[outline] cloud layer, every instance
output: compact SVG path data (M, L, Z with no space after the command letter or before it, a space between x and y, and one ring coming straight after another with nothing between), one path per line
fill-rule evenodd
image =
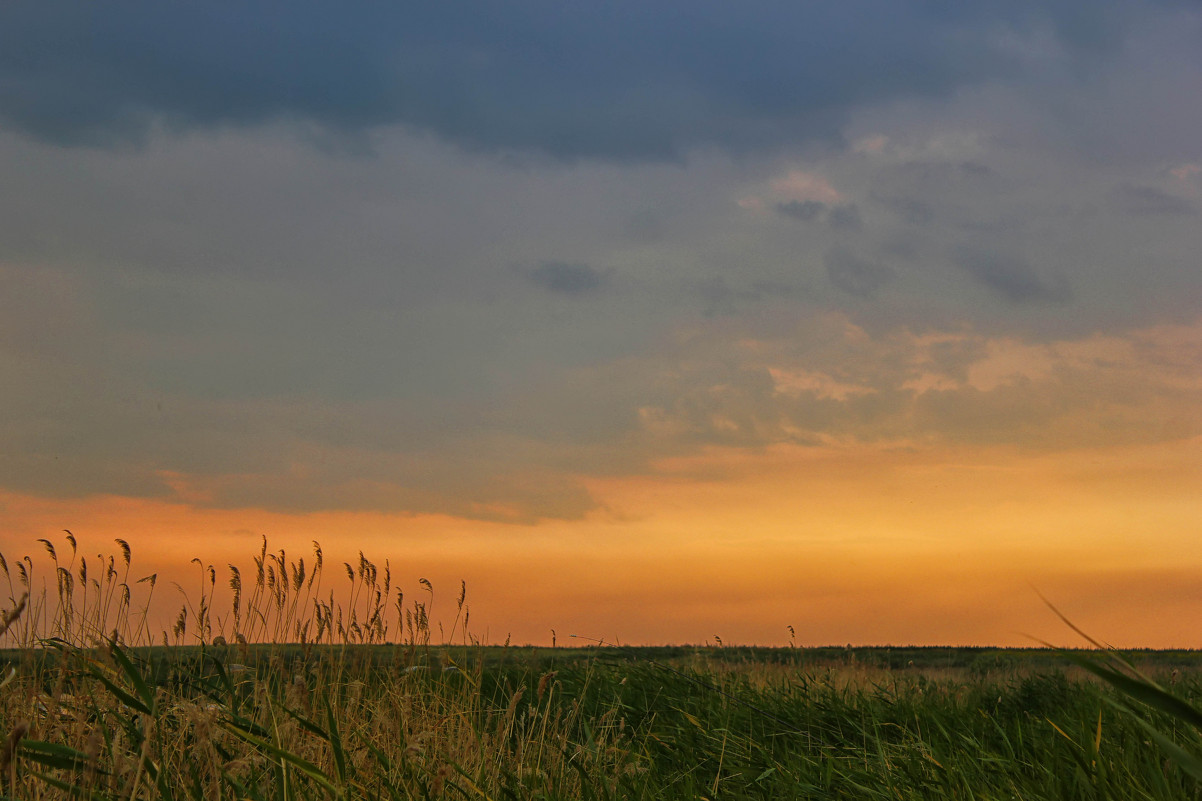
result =
M218 508L384 510L525 523L611 513L592 489L599 481L658 474L700 452L764 453L776 447L922 449L1012 446L1029 452L1189 440L1198 399L1202 160L1199 146L1202 15L1189 3L1059 3L677 4L617 3L601 8L471 3L400 9L243 6L235 19L214 5L140 3L102 10L71 3L14 4L0 13L0 206L0 489L48 497L137 496Z
M0 122L55 144L114 145L145 142L157 127L178 130L254 125L279 120L305 120L334 135L358 135L380 126L405 125L472 148L542 152L559 158L676 159L696 147L712 145L743 152L811 140L837 140L852 110L865 104L948 97L960 89L991 81L1034 82L1039 70L1067 60L1087 65L1118 52L1130 21L1149 12L1140 4L1121 2L900 3L893 0L824 5L756 1L734 10L722 2L617 3L565 7L536 0L505 4L472 2L405 8L365 4L337 8L314 2L290 3L286 13L267 3L242 4L235 15L218 5L138 2L101 10L67 2L24 3L5 9L0 35Z

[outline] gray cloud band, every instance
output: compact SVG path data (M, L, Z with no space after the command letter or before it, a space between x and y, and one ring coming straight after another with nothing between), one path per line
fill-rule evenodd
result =
M837 136L846 111L858 104L915 96L947 96L962 86L1022 72L1022 60L1012 41L1051 32L1058 46L1077 60L1116 49L1134 4L1078 2L907 3L884 0L853 4L728 3L723 2L562 4L526 1L501 5L480 1L414 6L244 3L233 10L216 4L136 2L104 7L68 2L9 4L0 12L0 123L40 139L64 145L126 145L142 141L157 124L174 129L253 125L279 119L305 120L338 132L355 133L386 125L407 125L474 149L536 151L567 159L653 160L678 158L690 148L710 144L739 152Z

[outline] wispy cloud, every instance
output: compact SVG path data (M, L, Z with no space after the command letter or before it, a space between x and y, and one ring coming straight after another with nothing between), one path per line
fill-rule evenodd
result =
M775 208L778 213L787 218L803 222L824 221L834 229L860 229L862 222L858 206L854 203L848 203L831 206L819 201L809 200L802 201L793 200L776 203Z
M1033 267L1020 257L1005 253L989 251L973 248L962 248L957 256L957 264L969 275L991 290L1008 300L1017 303L1046 302L1061 304L1068 302L1071 296L1067 282L1058 278L1048 279L1041 275Z
M860 258L848 249L838 248L826 254L825 259L827 274L832 284L848 294L860 297L869 297L884 285L895 278L895 272L885 265Z
M1154 216L1159 215L1190 215L1196 212L1194 204L1187 199L1169 193L1155 186L1127 184L1119 188L1115 194L1116 203L1121 210L1130 214Z
M792 200L775 204L775 209L782 215L794 219L807 222L819 219L828 209L827 205L821 201L811 200Z
M605 274L586 264L573 263L557 261L549 261L541 264L529 271L529 277L535 283L552 292L568 295L583 295L598 290L606 282Z

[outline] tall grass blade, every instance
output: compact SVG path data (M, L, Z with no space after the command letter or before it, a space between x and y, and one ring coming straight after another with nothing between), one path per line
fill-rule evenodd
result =
M89 755L84 752L62 744L25 739L20 742L18 749L19 755L45 767L74 772L82 772L88 768L91 762Z
M1070 653L1065 656L1084 669L1104 680L1125 696L1132 698L1161 711L1202 731L1202 712L1184 700L1160 687L1149 680L1132 677L1112 668L1100 664L1079 655Z
M223 728L238 737L255 746L264 752L289 764L310 778L327 791L330 797L337 799L346 799L345 795L330 777L316 765L248 731L230 723L225 723Z
M108 640L111 655L117 663L125 676L143 702L141 710L154 717L156 704L154 691L148 685L138 670L115 640Z
M64 791L72 798L88 799L90 801L115 801L115 797L109 794L71 784L50 775L35 772L31 774L42 782L50 786Z
M332 749L337 777L340 785L346 786L346 756L333 709L328 698L325 698L325 709L327 718L328 730L327 739Z

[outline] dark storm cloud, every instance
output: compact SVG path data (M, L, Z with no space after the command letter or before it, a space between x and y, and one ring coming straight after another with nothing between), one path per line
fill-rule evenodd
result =
M832 284L844 292L859 297L867 297L872 295L883 285L895 277L894 271L886 266L865 260L844 249L836 249L826 255L825 262L828 276Z
M599 289L605 283L605 274L585 264L552 261L545 262L529 271L529 277L533 282L553 292L569 295L583 295Z
M690 147L708 143L739 150L835 136L847 110L859 104L902 97L948 96L963 85L1015 74L1023 64L1012 42L1048 31L1077 58L1117 47L1134 3L1101 5L1085 0L1038 2L906 3L894 0L841 4L687 2L564 4L533 0L503 4L475 1L416 5L272 4L153 3L93 4L54 1L5 5L0 14L0 123L59 145L139 143L155 125L181 129L302 120L336 132L358 133L380 125L405 124L472 148L538 151L563 158L676 159Z
M1070 294L1067 284L1059 279L1049 281L1040 275L1033 267L1020 257L989 251L965 248L957 254L957 263L960 268L990 289L1015 303L1048 302L1061 304L1069 301Z

